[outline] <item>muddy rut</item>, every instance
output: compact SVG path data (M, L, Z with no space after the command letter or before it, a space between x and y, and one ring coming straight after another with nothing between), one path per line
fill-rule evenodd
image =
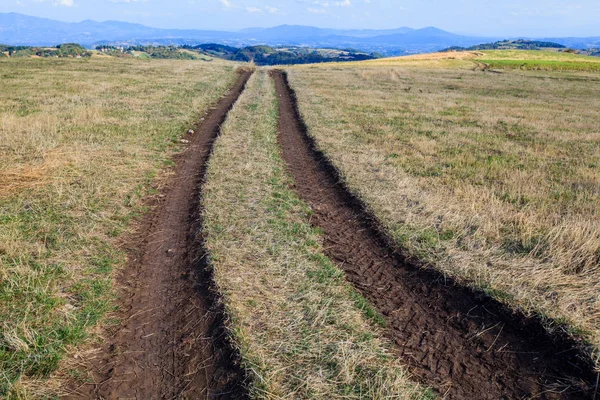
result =
M295 181L295 190L313 209L312 223L324 231L326 254L344 270L348 279L387 320L386 334L396 344L395 351L416 377L448 399L591 399L595 397L596 376L590 359L583 354L577 344L564 335L550 336L539 321L516 314L488 297L456 284L437 273L411 265L396 251L392 251L393 245L360 201L350 194L340 181L337 172L315 145L299 115L294 92L289 86L285 73L275 70L273 74L280 104L279 138L283 156Z
M237 358L226 339L223 328L223 312L211 289L212 277L203 264L204 256L199 210L201 187L212 146L229 111L245 87L252 72L242 71L232 89L209 112L197 127L188 147L178 158L176 172L155 210L142 223L137 238L128 244L130 264L117 282L122 286L121 323L108 338L105 348L90 363L94 382L75 389L71 398L102 399L181 399L246 398L243 386L244 374L239 366Z

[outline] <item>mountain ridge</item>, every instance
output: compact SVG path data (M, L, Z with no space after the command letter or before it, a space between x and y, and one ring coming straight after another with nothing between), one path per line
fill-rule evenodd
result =
M404 27L392 29L333 29L299 25L283 25L266 28L247 28L236 32L228 31L193 29L165 29L149 27L141 24L118 21L108 21L100 22L88 19L80 22L65 22L39 17L14 13L0 13L0 43L11 45L48 46L71 42L79 43L88 47L106 43L190 45L206 43L217 43L239 47L263 44L273 46L294 46L348 48L390 55L436 51L455 46L466 47L507 38L459 35L432 26L419 29ZM587 38L551 38L551 41L577 48L600 47L600 36Z

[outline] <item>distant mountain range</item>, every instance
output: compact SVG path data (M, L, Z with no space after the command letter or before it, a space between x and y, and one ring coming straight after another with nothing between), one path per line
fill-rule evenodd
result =
M12 45L47 46L71 42L79 43L88 47L101 44L145 45L149 44L164 45L195 45L205 43L217 43L241 47L259 44L274 46L297 46L343 48L349 48L369 52L376 52L386 55L427 52L436 51L454 46L466 47L502 39L497 37L477 37L453 34L433 27L420 29L402 28L387 30L351 30L325 29L307 26L284 25L271 28L250 28L235 32L206 30L157 29L138 24L114 21L99 22L88 20L77 23L70 23L12 13L0 13L0 43ZM546 38L542 40L555 42L569 47L580 48L600 47L600 36L591 38Z

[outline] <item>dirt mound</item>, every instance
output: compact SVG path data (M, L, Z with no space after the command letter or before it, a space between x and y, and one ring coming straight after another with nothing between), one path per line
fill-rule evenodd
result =
M565 336L550 336L539 321L515 314L493 299L456 284L437 273L408 264L399 253L391 250L390 242L365 208L340 182L339 175L326 158L315 147L298 112L294 93L290 88L284 73L277 71L273 73L280 102L280 140L284 158L294 179L297 192L313 209L312 223L324 230L326 254L346 272L347 278L384 317L388 324L387 335L396 345L397 354L411 367L411 371L426 384L434 387L440 394L452 399L593 399L597 379L590 358L581 352L577 344Z
M121 286L121 325L114 329L105 346L95 359L89 361L93 382L72 390L73 394L69 398L110 399L245 398L244 374L238 363L238 358L230 346L223 328L223 310L212 288L212 274L205 267L199 208L201 188L212 146L229 111L243 90L253 71L243 70L233 88L209 113L188 139L191 144L178 159L176 173L156 208L142 223L136 237L128 243L130 264L117 280Z

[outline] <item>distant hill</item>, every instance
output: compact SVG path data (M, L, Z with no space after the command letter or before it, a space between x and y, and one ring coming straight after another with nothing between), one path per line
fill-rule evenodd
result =
M325 29L307 26L285 25L269 28L250 28L235 32L204 30L160 29L137 24L114 21L99 22L88 20L77 23L62 22L15 13L0 13L0 42L8 45L53 46L61 43L76 42L89 48L95 45L115 45L122 46L145 45L196 45L204 43L215 43L238 47L260 45L279 46L292 46L345 49L350 48L369 53L377 52L383 55L397 55L437 51L454 46L467 47L495 41L502 38L477 37L453 34L434 27L415 29L404 27L387 30L353 30ZM579 49L600 47L600 37L595 38L562 38L544 40Z
M564 49L567 47L556 42L539 41L519 39L520 40L507 40L481 44L468 47L453 46L443 51L464 51L487 50L538 50L554 48L555 49Z
M170 30L151 28L143 25L114 21L99 22L88 20L77 23L70 23L35 17L28 16L16 13L0 13L0 43L13 45L50 46L68 42L75 42L86 46L90 46L97 42L106 41L138 41L159 39L164 40L174 39L183 40L214 41L215 37L221 40L233 40L238 34L227 32L192 30Z
M94 50L89 50L77 44L67 43L53 47L37 46L22 46L0 45L0 58L10 57L23 58L35 57L56 58L77 58L90 57L94 54L123 58L162 59L197 60L212 61L215 57L227 60L245 62L253 62L258 65L286 65L331 62L363 61L378 58L374 55L352 50L324 49L301 47L291 47L275 48L264 45L258 45L239 48L231 46L212 43L193 46L188 45L180 46L170 46L136 45L127 47L106 45L96 46Z
M62 58L71 57L75 58L88 57L92 55L90 51L76 43L65 43L52 48L42 47L16 46L0 45L0 57L30 57L34 56L41 57L53 57Z
M184 46L185 49L199 50L207 54L212 56L229 60L247 62L252 61L259 65L282 65L350 61L359 61L377 58L373 54L369 54L348 50L322 49L317 49L302 47L274 48L269 46L261 45L239 48L211 43L195 46Z

